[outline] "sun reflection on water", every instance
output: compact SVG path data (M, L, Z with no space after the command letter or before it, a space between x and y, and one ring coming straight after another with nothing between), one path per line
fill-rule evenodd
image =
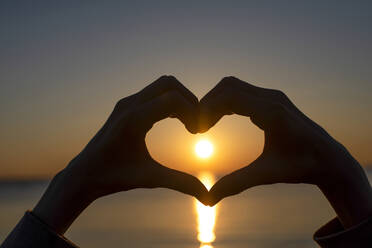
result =
M195 206L197 215L198 231L198 235L197 237L201 244L200 248L214 248L211 244L215 239L214 229L216 221L217 210L216 206L210 207L204 205L195 199ZM214 178L212 174L208 173L202 173L199 177L200 181L205 185L208 190L213 186L214 182Z
M213 246L209 244L201 244L200 248L213 248Z

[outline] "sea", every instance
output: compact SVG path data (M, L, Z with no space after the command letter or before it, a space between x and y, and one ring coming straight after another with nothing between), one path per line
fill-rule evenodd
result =
M195 248L238 248L242 247L255 248L288 247L304 248L318 247L311 237L316 230L335 216L334 211L316 186L301 184L292 185L282 184L271 185L252 188L238 195L224 199L213 210L209 209L201 210L195 199L189 196L174 191L163 189L139 189L119 193L98 199L84 211L72 225L65 235L70 240L78 246L88 248L116 247ZM49 181L2 181L0 185L0 243L4 240L27 210L33 208L48 185ZM372 171L368 171L368 177L372 180ZM209 240L203 240L203 235Z

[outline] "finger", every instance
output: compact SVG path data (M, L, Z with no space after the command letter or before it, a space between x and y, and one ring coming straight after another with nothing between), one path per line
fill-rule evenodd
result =
M191 133L197 133L197 124L198 104L191 102L187 99L178 91L172 90L165 93L157 97L150 100L133 110L131 119L133 123L132 124L140 131L145 133L157 122L168 117L177 117L185 126Z
M272 100L274 100L286 105L294 105L284 93L278 90L259 87L249 83L241 80L235 77L230 76L228 77L224 77L211 91L206 94L203 98L208 98L213 96L219 94L229 88L233 88L237 91L245 92L258 97L269 98Z
M248 166L242 168L230 174L223 177L215 183L209 192L209 202L211 206L215 205L221 200L226 197L238 194L249 188L256 186L274 183L270 175L270 172L265 170L266 164L264 157L260 157L257 159Z
M262 89L260 88L244 82L234 77L225 77L210 91L200 100L199 127L199 132L205 132L217 122L225 115L229 115L237 112L232 107L232 105L235 101L235 106L240 106L245 103L244 98L248 98L248 95L255 99L257 99L258 92ZM235 99L239 94L239 99ZM245 116L249 116L246 112Z
M328 135L326 131L313 121L309 118L300 110L297 107L286 95L286 94L279 90L259 87L246 82L234 77L229 76L224 78L209 92L202 98L200 102L203 102L207 99L213 98L217 95L221 94L228 89L234 89L235 91L244 92L254 96L264 98L276 103L284 106L287 110L292 112L296 114L322 133ZM207 126L205 122L203 126Z
M217 122L225 115L228 115L233 113L245 116L249 116L253 122L255 124L262 129L266 130L279 125L282 117L284 119L286 115L286 110L284 106L277 102L273 102L269 99L256 96L246 92L243 92L234 88L227 88L225 91L207 98L203 98L200 104L199 131L204 132L214 125Z
M256 111L249 113L242 108L247 101L251 100L250 102L260 103L261 109L255 109L260 111L274 110L278 107L282 106L290 111L300 113L300 112L284 93L278 90L268 89L255 86L234 77L225 77L209 92L200 100L201 106L199 121L200 131L202 132L207 130L217 122L224 115L235 113L247 116L253 113L257 114L260 112ZM243 110L240 114L239 111L234 111L232 104L236 104L234 108ZM206 107L209 107L209 112L213 114L211 116L207 113ZM214 105L218 106L217 110L213 107ZM208 121L207 117L213 117ZM271 103L269 107L267 103ZM261 113L262 117L263 113Z
M155 97L156 97L165 93L168 91L172 91L174 90L179 91L181 95L182 95L189 101L193 103L198 103L198 98L189 90L173 76L162 76L159 78L139 92L138 93L137 97L138 99L138 103L143 103L148 101Z
M237 90L250 93L254 95L260 96L265 89L263 88L258 87L243 81L235 77L231 76L227 77L225 77L211 90L200 100L202 101L206 98L210 98L214 96L219 94L229 88L233 88Z
M199 201L206 205L209 204L209 193L207 189L202 182L195 177L189 174L183 172L168 168L159 164L154 167L153 173L153 177L152 183L148 186L153 187L159 187L171 189L196 197Z

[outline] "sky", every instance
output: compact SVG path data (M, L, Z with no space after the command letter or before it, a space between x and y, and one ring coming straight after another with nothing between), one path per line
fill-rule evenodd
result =
M138 91L163 74L173 75L200 98L225 76L234 76L262 87L283 90L301 110L324 128L347 148L363 166L372 165L371 145L372 141L372 81L372 1L131 1L31 1L5 0L0 3L0 178L27 178L50 177L63 168L80 151L103 124L118 100ZM148 148L153 157L165 165L195 174L205 170L218 174L224 174L249 164L261 153L263 145L263 132L253 125L247 117L229 116L223 118L213 129L202 135L190 135L180 122L174 119L164 120L155 125L146 138ZM208 138L216 148L211 159L202 161L195 156L193 146L201 136Z

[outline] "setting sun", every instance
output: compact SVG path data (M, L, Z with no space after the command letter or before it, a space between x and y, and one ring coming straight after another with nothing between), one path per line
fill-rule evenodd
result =
M213 152L213 146L211 142L205 139L202 139L197 142L195 146L195 151L198 157L203 158L207 158L211 156Z

